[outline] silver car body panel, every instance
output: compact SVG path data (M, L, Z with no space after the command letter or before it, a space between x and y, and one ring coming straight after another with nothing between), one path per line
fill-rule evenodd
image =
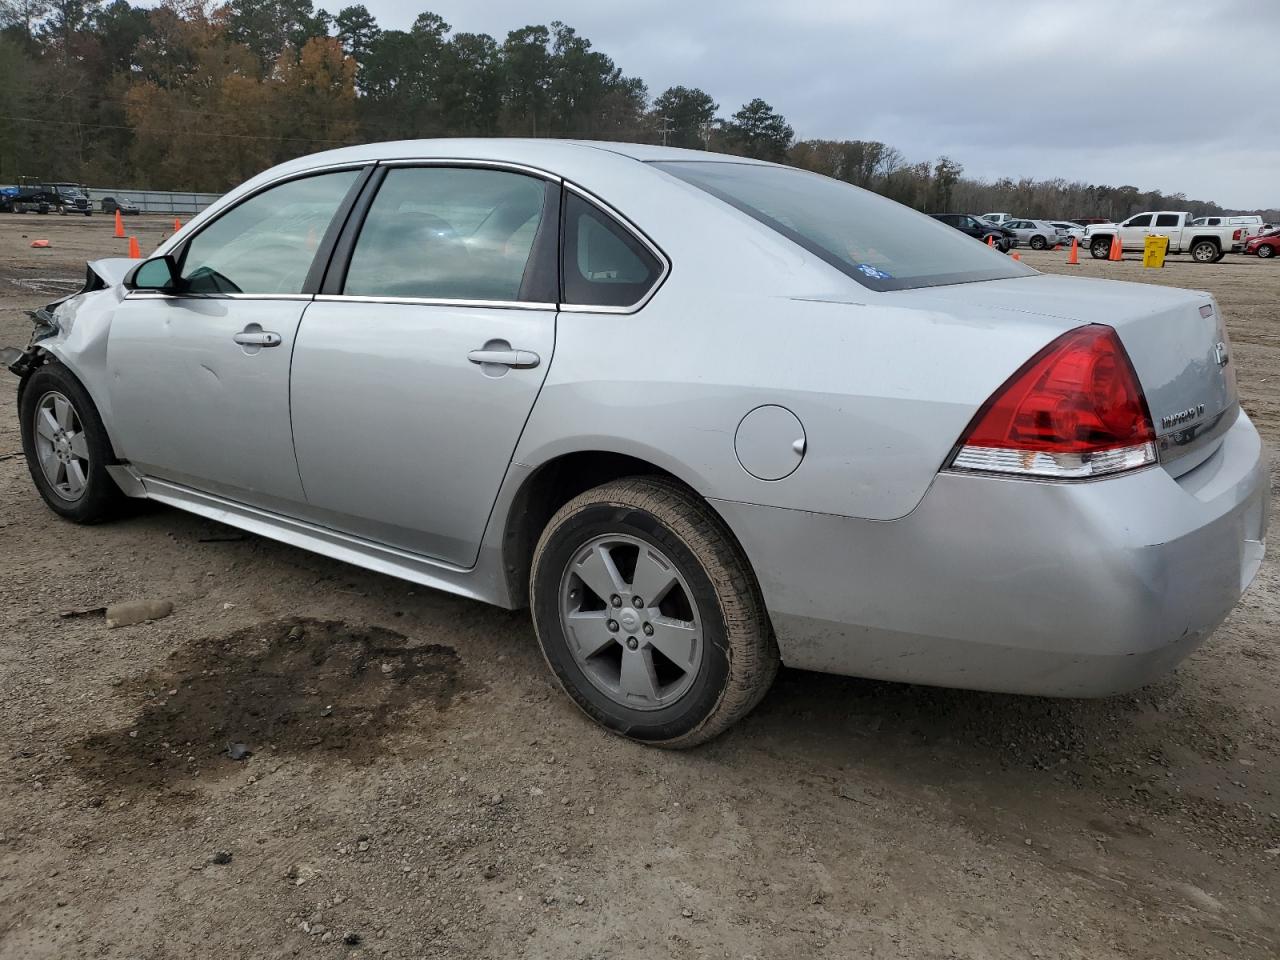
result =
M1258 434L1241 413L1217 452L1197 469L1176 480L1157 466L1099 483L1040 483L943 473L912 516L888 524L719 501L714 503L741 539L762 586L784 661L795 667L876 678L1007 692L1068 696L1102 696L1134 688L1169 670L1203 641L1230 611L1261 565L1269 505L1269 483Z
M1256 433L1239 408L1230 367L1219 380L1200 376L1226 342L1216 304L1205 294L1137 284L1043 276L885 292L869 290L741 212L637 159L708 159L707 154L625 145L480 140L373 144L300 159L268 171L214 203L159 249L166 253L238 200L270 183L317 169L385 161L517 164L611 203L668 263L663 282L637 307L551 310L547 304L453 303L375 298L214 298L198 307L133 293L125 306L157 313L152 334L169 368L148 371L142 362L145 334L128 319L111 335L128 261L99 261L93 266L110 284L57 307L58 332L39 345L74 371L94 398L124 466L115 469L129 491L395 576L510 607L527 602L512 594L506 534L526 483L559 456L595 450L634 456L670 473L707 498L743 544L760 580L787 664L912 681L1045 693L1108 692L1183 654L1228 611L1260 562L1269 487ZM1047 483L947 473L943 466L974 413L1024 361L1064 332L1087 322L1115 326L1142 381L1167 463L1092 483ZM179 316L212 323L219 307L300 314L290 349L180 359ZM758 480L741 463L734 439L746 414L766 405L789 410L802 425L801 463L781 480ZM247 464L202 466L207 476L150 471L146 425L158 423L193 456L210 431L251 460L269 445L277 458L269 471ZM282 443L278 419L231 439L245 424L243 371L264 372L263 355L295 356L287 397L293 443ZM464 355L494 338L539 355L540 365L492 378ZM174 393L195 428L185 437L153 410ZM112 409L112 378L133 382L121 410ZM1162 427L1162 417L1189 412L1195 417Z
M291 394L294 445L306 495L305 516L338 530L466 567L474 563L486 524L517 441L552 362L556 339L555 309L516 310L488 307L374 302L327 298L308 307L293 358ZM467 354L495 341L536 356L536 367L486 370L467 360Z

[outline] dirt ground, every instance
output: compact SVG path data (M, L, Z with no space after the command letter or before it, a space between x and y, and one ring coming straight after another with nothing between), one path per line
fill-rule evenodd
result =
M1057 701L931 689L785 671L760 709L720 741L686 754L626 744L587 723L551 683L527 618L389 579L168 509L143 509L126 521L84 529L57 520L38 500L21 455L12 376L0 383L0 956L7 958L314 957L762 958L1274 958L1280 955L1280 551L1273 550L1252 589L1216 636L1173 676L1132 696L1102 701ZM1233 256L1213 266L1172 259L1163 271L1143 271L1138 260L1067 267L1063 251L1025 256L1038 269L1202 288L1215 292L1228 319L1244 404L1275 452L1280 446L1280 264ZM106 216L83 219L0 215L0 344L26 342L28 309L77 284L86 258L124 254ZM101 616L59 616L130 598L170 599L176 608L166 620L108 631ZM171 222L133 218L144 251L156 244Z

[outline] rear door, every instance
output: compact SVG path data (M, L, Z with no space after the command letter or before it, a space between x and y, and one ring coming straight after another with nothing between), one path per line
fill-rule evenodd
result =
M289 510L303 499L291 438L289 411L289 364L299 321L311 297L309 279L318 287L317 262L323 260L323 241L357 193L361 170L347 169L306 176L270 187L247 198L200 229L176 254L185 289L177 295L141 290L130 291L113 314L107 345L110 395L120 454L147 475L269 509Z
M1179 226L1180 216L1175 213L1159 213L1155 215L1153 225L1148 234L1154 236L1164 236L1170 238L1170 249L1176 249L1180 246L1181 232Z
M320 296L306 311L293 356L291 394L294 445L311 516L330 528L465 567L475 563L486 522L516 445L553 357L558 291L559 182L500 166L405 165L383 168L338 245Z

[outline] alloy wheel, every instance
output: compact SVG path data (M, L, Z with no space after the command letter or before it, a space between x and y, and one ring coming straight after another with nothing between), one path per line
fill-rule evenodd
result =
M608 534L591 539L576 551L560 579L560 615L568 646L582 672L595 687L615 702L630 709L655 710L671 705L689 690L701 666L703 637L701 617L689 585L670 558L650 543L624 534Z
M80 499L85 491L90 470L89 443L78 413L65 395L55 390L43 395L36 406L33 428L34 440L41 471L52 489L62 499L73 502Z

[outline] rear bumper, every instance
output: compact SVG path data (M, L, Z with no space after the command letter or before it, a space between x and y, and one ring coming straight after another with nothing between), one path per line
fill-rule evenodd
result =
M1046 483L949 473L940 474L914 513L897 521L866 521L720 501L715 504L741 540L759 577L785 663L793 667L890 680L1016 693L1061 696L1103 696L1135 688L1167 672L1205 640L1231 610L1261 565L1269 506L1269 478L1260 438L1243 413L1210 460L1175 480L1159 466L1114 479L1085 483Z

